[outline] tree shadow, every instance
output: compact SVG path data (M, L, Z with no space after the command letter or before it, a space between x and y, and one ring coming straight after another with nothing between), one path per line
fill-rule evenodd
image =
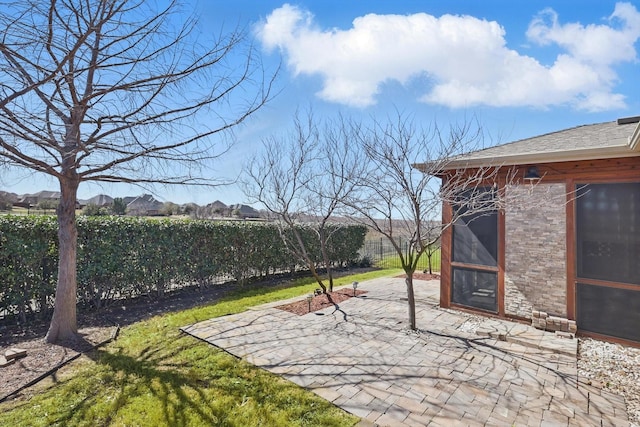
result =
M348 316L346 312L340 308L339 304L335 302L332 298L330 294L327 294L327 298L329 302L329 303L333 304L335 310L331 313L333 314L337 312L341 313L343 320L343 321L347 322L348 320Z
M236 397L239 401L250 392L231 381L218 381L221 377L220 373L212 372L205 377L187 370L189 363L172 363L173 358L193 345L192 341L179 337L174 348L168 350L163 348L150 346L145 348L135 357L124 353L124 349L114 352L101 349L97 349L86 354L95 364L105 367L109 377L107 385L117 389L106 412L108 417L104 424L108 425L121 409L139 399L151 394L154 405L159 404L165 425L186 425L194 421L186 414L194 414L202 425L216 425L228 417L225 411L217 408L208 389L216 388L216 394ZM92 407L98 403L105 404L97 401L103 393L85 397L63 412L56 422L64 424L78 419L85 420L93 419L89 413Z
M465 322L460 318L434 308L431 298L420 299L425 307L417 313L427 328L416 331L406 331L406 322L399 318L398 299L371 294L366 308L345 305L343 309L335 303L333 313L327 312L323 319L287 318L281 314L266 310L261 313L239 314L222 322L208 322L206 334L199 337L189 326L181 330L227 351L310 389L330 397L337 404L364 416L372 407L379 412L393 409L395 400L407 401L407 390L411 388L411 395L428 403L430 409L454 414L465 409L476 391L482 400L476 401L474 408L505 408L517 412L531 410L540 415L545 411L562 412L556 407L560 394L572 400L567 405L579 414L585 414L591 404L590 390L579 386L574 357L534 347L516 346L488 337L478 336L459 328ZM349 312L349 322L341 316L331 314ZM388 304L377 308L370 303Z

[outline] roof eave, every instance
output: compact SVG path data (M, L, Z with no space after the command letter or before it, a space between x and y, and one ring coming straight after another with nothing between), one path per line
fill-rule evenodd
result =
M443 175L445 171L472 168L495 167L548 163L553 163L575 161L583 161L603 159L640 156L640 122L637 122L632 135L618 141L616 145L611 145L604 147L594 147L570 150L526 153L507 155L476 157L464 155L459 159L453 159L446 161L428 162L412 165L417 169L425 173L437 176Z
M415 167L423 172L432 174L439 175L448 170L489 167L497 167L560 162L593 160L610 158L633 157L640 156L640 132L637 128L634 134L635 139L631 139L629 145L601 148L595 148L576 150L557 152L521 154L517 155L459 160L453 160L444 165L440 162L438 170L430 170L428 163L417 164Z

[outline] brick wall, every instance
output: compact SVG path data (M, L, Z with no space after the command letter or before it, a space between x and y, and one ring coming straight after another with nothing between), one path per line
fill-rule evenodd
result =
M530 318L533 310L540 310L556 316L566 317L566 251L565 188L564 184L540 184L533 186L526 185L512 186L507 189L507 204L505 210L506 241L505 250L505 312L509 315Z

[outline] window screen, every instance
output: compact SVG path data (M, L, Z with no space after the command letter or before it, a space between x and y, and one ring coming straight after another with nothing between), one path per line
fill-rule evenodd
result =
M494 193L490 187L464 192L459 195L460 202L454 207L454 215L457 217L453 227L453 261L462 263L492 266L497 266L498 238L498 215L493 203Z
M640 214L640 183L616 183L614 184L594 184L577 186L576 211L577 257L577 277L640 285Z
M497 274L493 272L478 271L467 269L457 268L453 268L453 283L452 302L462 305L486 310L496 312L497 310Z
M620 289L609 287L588 285L577 283L577 321L579 329L602 334L636 341L640 341L640 292L626 289Z

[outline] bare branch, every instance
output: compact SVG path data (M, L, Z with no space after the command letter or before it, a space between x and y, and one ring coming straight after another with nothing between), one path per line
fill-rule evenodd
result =
M293 131L282 137L272 137L264 140L262 152L250 159L245 168L246 179L243 184L246 195L253 201L262 204L279 226L281 237L292 255L311 270L320 286L325 290L325 286L315 270L315 263L297 230L303 225L316 234L329 282L329 290L333 289L333 277L327 249L328 244L339 227L336 223L336 216L344 206L344 200L354 189L362 169L362 163L358 161L359 156L350 143L349 127L343 117L335 121L326 121L323 126L316 123L311 111L303 120L298 112L294 120Z
M409 304L409 327L415 329L415 305L413 293L413 275L423 254L432 250L432 246L438 241L445 225L441 223L441 205L443 196L455 197L456 192L471 182L466 175L465 182L450 180L448 186L442 186L437 173L455 156L478 145L482 140L481 128L473 121L449 127L448 133L444 133L434 122L429 128L418 128L412 116L396 112L396 116L388 118L386 122L376 121L367 129L356 123L351 123L352 139L365 155L366 168L357 180L356 188L345 202L353 211L357 219L388 239L395 249L407 278L407 292ZM485 171L480 171L477 177L479 183L487 176ZM416 165L423 165L420 171Z
M20 165L57 176L64 174L61 168L63 157L73 157L72 164L80 180L102 180L104 173L124 163L137 163L133 171L153 170L141 165L152 161L172 161L175 157L171 152L180 148L180 157L200 161L214 159L228 147L218 148L212 137L235 127L260 108L269 99L273 77L255 79L259 66L253 47L244 43L244 34L237 30L216 40L199 41L194 19L176 15L178 3L174 0L164 9L154 12L146 2L76 2L59 0L50 2L8 3L7 13L0 16L7 29L2 32L0 48L0 71L3 75L0 97L0 119L4 129L0 134L0 150L20 143ZM252 88L258 89L255 95L244 100L235 96ZM238 68L230 62L243 58L237 54L244 55L243 67ZM126 179L153 180L152 176L135 176ZM183 25L175 27L176 18L181 18Z
M154 3L141 0L30 0L26 1L1 1L0 8L0 160L3 165L23 168L55 177L60 182L61 198L58 210L60 261L54 314L47 338L51 343L60 338L72 338L77 330L75 312L77 230L74 222L78 187L82 181L121 182L143 185L160 184L204 185L220 183L203 173L203 168L230 148L225 136L261 108L270 98L275 75L266 76L253 47L239 29L212 39L199 34L195 18L179 15L179 0L173 0L159 10L154 9Z

